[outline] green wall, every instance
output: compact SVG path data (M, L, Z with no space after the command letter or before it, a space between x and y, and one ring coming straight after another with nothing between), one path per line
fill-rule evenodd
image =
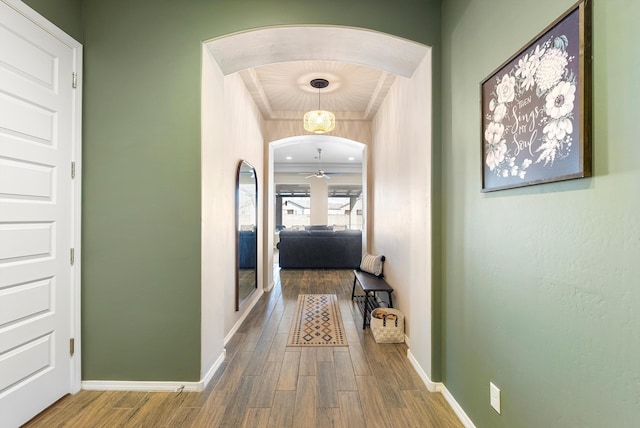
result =
M23 0L23 2L60 28L79 42L83 42L83 28L81 16L81 0Z
M306 2L287 0L217 1L194 0L181 2L165 0L112 1L86 0L68 16L57 9L72 0L30 0L32 6L68 31L78 32L68 21L81 13L84 52L82 315L83 380L198 380L200 376L200 86L201 41L246 29L283 24L329 24L369 28L431 45L439 38L440 1L387 0L325 1L320 8Z
M442 105L443 160L445 202L443 212L444 342L443 381L477 427L637 427L640 420L640 339L640 278L640 157L638 105L640 97L639 2L627 0L594 0L593 55L593 155L594 177L485 194L480 193L480 117L479 82L573 4L575 0L542 0L535 2L495 0L452 0L443 2L443 82ZM502 416L489 407L489 381L495 382L502 392Z

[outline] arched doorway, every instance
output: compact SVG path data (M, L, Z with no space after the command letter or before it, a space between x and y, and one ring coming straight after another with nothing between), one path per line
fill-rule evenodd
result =
M237 73L257 66L279 62L306 60L327 60L357 63L408 79L418 79L430 88L431 76L430 47L392 36L364 29L324 26L287 26L261 29L235 34L203 43L202 104L202 304L202 372L206 373L219 355L224 353L225 338L230 338L251 307L234 314L228 298L233 276L233 261L229 256L228 248L216 244L220 242L231 242L232 217L223 207L232 205L232 187L229 183L233 174L229 172L229 165L235 165L239 156L248 156L262 179L259 183L262 194L268 197L270 147L267 143L298 135L300 130L291 128L270 133L260 117L257 108L247 108L249 126L262 136L254 139L250 147L239 148L231 144L225 144L228 139L226 113L237 110L225 108L225 95L234 82L238 83ZM272 282L269 273L271 241L267 235L271 230L268 204L264 198L260 215L261 229L267 231L260 244L259 267L262 289L268 288ZM421 362L424 367L430 367L431 337L426 326L420 336L424 343L416 344L422 355L428 354L428 361ZM429 108L418 111L420 127L430 130L431 113ZM430 308L430 279L428 285L420 289L418 299L423 301L421 308ZM422 202L430 196L429 190L416 191ZM422 175L427 178L431 167L425 158ZM431 263L428 253L423 259L415 261L418 265ZM332 40L318 49L316 40ZM430 325L430 319L426 323L420 318L415 325ZM431 146L430 133L427 132L426 148ZM365 162L369 171L371 160L369 154ZM220 324L220 314L224 314L225 322ZM430 242L429 235L420 242ZM420 317L431 317L429 313Z
M360 152L361 166L358 182L363 188L363 248L366 248L367 236L367 162L367 148L366 144L346 138L324 135L305 135L289 137L273 141L268 144L266 191L265 197L266 223L267 230L274 230L276 223L276 215L274 208L275 190L276 186L274 160L274 151L288 147L301 145L306 146L312 151L317 147L322 147L326 150L343 146L352 148ZM273 249L275 245L275 234L266 234L265 250L267 261L264 266L266 272L265 285L269 291L273 286ZM336 176L332 181L338 183L345 182ZM304 176L300 176L299 182L305 181Z

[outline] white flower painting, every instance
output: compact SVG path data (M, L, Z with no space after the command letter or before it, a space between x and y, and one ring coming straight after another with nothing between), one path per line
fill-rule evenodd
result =
M528 180L539 180L549 175L545 170L562 169L561 163L570 157L575 148L578 108L577 36L578 20L575 12L568 18L575 19L564 26L558 26L536 41L490 78L483 82L483 124L485 177L492 176L496 187L512 187ZM501 180L507 184L501 185Z

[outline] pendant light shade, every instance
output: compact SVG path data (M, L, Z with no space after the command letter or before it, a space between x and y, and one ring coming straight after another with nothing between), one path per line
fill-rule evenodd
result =
M335 127L335 115L329 111L321 110L313 110L308 112L304 116L304 129L310 132L319 134L326 133L332 131Z
M307 112L304 116L304 129L309 132L320 134L326 133L332 131L335 127L335 115L331 112L320 109L320 89L328 86L329 82L325 79L315 79L310 82L311 86L318 89L318 110L314 110Z

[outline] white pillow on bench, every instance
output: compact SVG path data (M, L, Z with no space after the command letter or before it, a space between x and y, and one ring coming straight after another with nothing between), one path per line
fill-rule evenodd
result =
M385 259L384 255L377 256L371 255L365 252L360 263L360 270L374 275L382 278L383 267L383 263Z

